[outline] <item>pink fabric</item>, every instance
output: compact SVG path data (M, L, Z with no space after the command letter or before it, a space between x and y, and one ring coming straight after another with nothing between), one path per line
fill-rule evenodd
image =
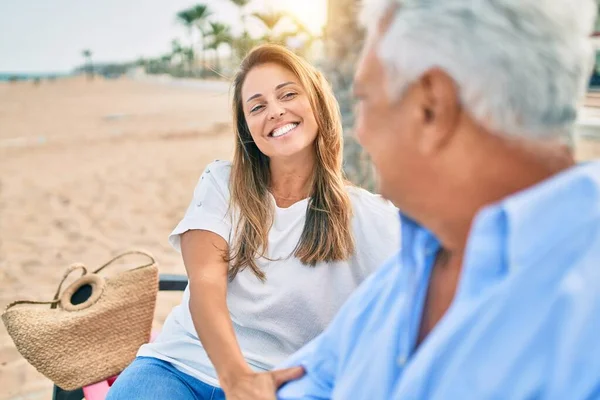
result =
M110 386L108 380L106 380L101 382L84 387L83 390L84 398L87 400L104 400L108 393Z

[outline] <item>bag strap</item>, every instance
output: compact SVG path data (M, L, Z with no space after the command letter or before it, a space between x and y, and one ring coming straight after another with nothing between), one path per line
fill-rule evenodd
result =
M87 268L83 264L79 263L76 263L69 266L65 272L61 281L54 296L53 300L49 301L41 301L23 300L15 301L11 303L6 307L5 311L17 305L24 304L38 304L42 305L46 304L50 304L52 309L56 308L56 307L59 302L59 297L62 286L71 273L77 270L81 269L83 272L81 276L88 274Z
M151 266L156 264L154 257L148 253L144 251L138 250L132 250L134 251L129 251L116 256L93 272L96 274L106 267L110 265L116 261L129 255L137 254L146 256L151 261L147 264L131 269L134 270Z
M86 275L88 272L87 268L82 263L76 263L69 266L65 272L52 301L43 301L21 300L10 303L6 308L5 311L17 305L24 304L34 304L41 305L50 304L52 309L56 308L60 301L59 297L64 283L72 272L79 270L83 270L82 276ZM139 250L134 250L123 253L116 256L93 272L95 274L99 272L106 267L118 260L129 255L137 254L146 256L151 261L148 263L131 270L135 270L151 266L155 264L156 262L153 256L146 252Z

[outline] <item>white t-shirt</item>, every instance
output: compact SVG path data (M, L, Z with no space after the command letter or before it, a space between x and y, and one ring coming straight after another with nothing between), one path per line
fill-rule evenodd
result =
M314 267L303 265L293 254L304 227L308 199L300 201L287 208L278 208L271 196L272 204L275 208L273 225L270 230L267 257L274 261L258 258L257 265L266 273L266 282L261 282L248 268L239 272L233 281L228 284L227 303L239 345L248 364L256 371L270 370L323 331L344 302L363 280L398 250L400 242L400 229L397 209L379 196L359 188L347 186L353 209L352 225L356 251L349 260L341 262L319 263ZM235 213L228 213L230 193L229 189L230 161L215 161L206 168L195 189L193 199L185 215L169 237L171 244L180 252L180 235L189 230L209 230L223 237L230 245L234 243ZM219 386L217 375L199 339L193 324L189 308L189 288L184 292L182 303L174 308L166 320L161 332L154 342L141 347L138 356L154 357L171 363L177 368L213 386Z

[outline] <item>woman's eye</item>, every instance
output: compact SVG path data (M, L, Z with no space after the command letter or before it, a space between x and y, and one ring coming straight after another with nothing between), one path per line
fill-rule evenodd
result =
M260 110L264 106L260 105L257 105L251 109L250 112L253 113L254 113Z
M289 99L293 98L298 94L293 92L289 92L285 94L284 94L283 98L285 99Z

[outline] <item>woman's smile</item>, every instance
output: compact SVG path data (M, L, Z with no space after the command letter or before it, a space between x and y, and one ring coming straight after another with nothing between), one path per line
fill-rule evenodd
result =
M273 130L268 136L273 139L278 139L287 136L293 132L295 132L297 127L302 123L296 122L292 122L294 123L288 123Z

